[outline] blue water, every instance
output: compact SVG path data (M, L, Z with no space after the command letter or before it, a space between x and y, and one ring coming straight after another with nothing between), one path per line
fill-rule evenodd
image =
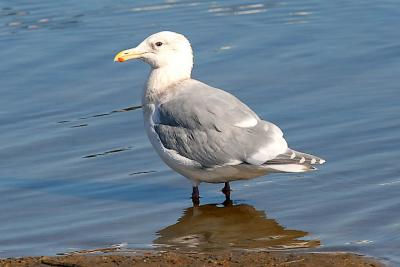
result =
M309 1L305 0L273 1L153 1L101 0L57 2L51 1L4 1L0 4L0 257L52 254L113 247L134 248L151 248L166 245L192 249L229 248L305 248L322 251L350 251L378 257L394 264L400 264L400 168L398 163L400 143L400 40L398 36L400 9L397 1ZM115 64L112 59L117 51L135 46L147 36L161 30L171 30L183 33L190 39L195 51L195 78L235 94L264 118L279 124L292 148L321 156L329 161L316 172L298 175L272 175L245 182L234 182L232 196L235 206L225 208L218 204L224 200L218 185L201 184L202 217L190 206L191 183L166 167L151 148L144 131L140 106L141 92L149 68L143 63ZM257 236L276 242L258 242ZM211 226L196 228L199 221ZM200 239L211 234L215 239ZM229 215L239 222L232 224Z

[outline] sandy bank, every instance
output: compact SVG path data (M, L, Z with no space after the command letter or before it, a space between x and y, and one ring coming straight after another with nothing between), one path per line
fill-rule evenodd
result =
M204 253L168 252L146 252L139 255L81 255L83 254L51 257L28 257L16 259L4 259L0 260L0 267L47 267L51 266L74 267L87 267L91 266L104 267L117 266L121 267L136 266L239 266L297 266L317 267L330 266L361 267L385 266L373 259L353 254L345 253L301 253L269 252L253 252L231 251L229 252Z

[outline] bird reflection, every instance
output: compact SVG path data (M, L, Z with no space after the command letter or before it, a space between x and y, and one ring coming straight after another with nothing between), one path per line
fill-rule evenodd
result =
M267 249L272 250L302 248L307 248L319 246L319 240L301 240L309 234L304 231L287 229L280 225L276 220L267 218L265 212L257 210L252 205L242 204L235 205L230 201L226 201L222 205L210 204L192 207L185 209L183 215L176 224L167 227L157 232L158 238L153 241L156 245L163 247L170 247L184 249L196 249L205 251L210 250L232 248L255 249Z

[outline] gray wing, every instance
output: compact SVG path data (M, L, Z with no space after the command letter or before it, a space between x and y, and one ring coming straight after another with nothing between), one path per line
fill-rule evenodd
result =
M218 166L233 165L244 163L259 165L287 151L287 144L283 137L280 129L272 123L261 120L252 110L232 95L224 91L210 87L200 82L193 80L188 80L174 87L174 96L157 107L157 113L154 128L165 148L174 150L180 155L195 161L207 168Z

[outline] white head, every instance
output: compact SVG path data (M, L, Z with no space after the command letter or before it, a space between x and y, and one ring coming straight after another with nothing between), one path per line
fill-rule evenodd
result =
M188 40L181 34L168 31L163 31L154 34L148 37L135 48L125 50L120 52L115 56L114 61L123 62L132 59L140 59L149 64L153 69L164 68L171 68L185 69L189 71L189 76L193 65L193 55L191 46Z

